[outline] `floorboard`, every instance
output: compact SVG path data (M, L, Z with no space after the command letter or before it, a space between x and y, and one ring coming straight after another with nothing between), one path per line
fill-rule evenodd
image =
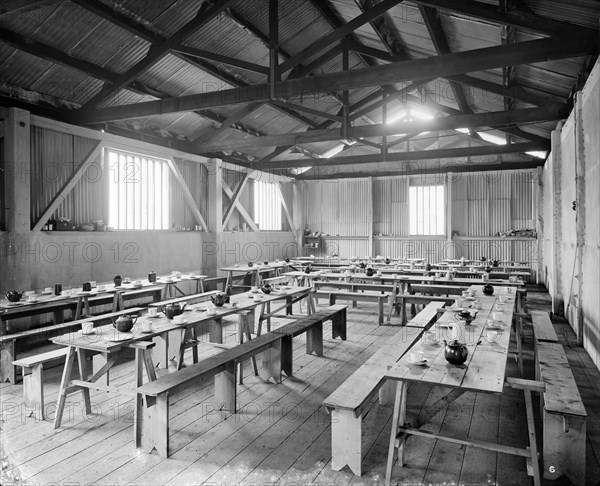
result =
M21 406L21 383L0 385L2 462L1 485L18 475L24 484L170 485L199 484L228 485L375 485L383 482L390 433L392 406L373 405L363 424L363 477L355 476L347 469L331 471L331 438L330 417L321 403L397 331L398 327L377 325L377 304L362 303L356 308L348 307L348 341L332 340L329 325L325 326L324 356L305 355L305 335L294 338L294 374L278 385L253 376L250 362L245 363L245 384L238 387L239 414L217 412L212 404L213 386L210 381L170 397L171 430L169 459L134 450L132 419L133 401L113 393L91 392L95 413L88 417L82 414L82 400L76 395L69 398L69 414L60 430L53 429L54 410L62 367L46 370L45 396L48 414L46 421L39 422ZM394 484L465 484L530 485L532 480L526 473L524 459L471 447L458 447L454 444L412 436L405 443L405 467L393 467ZM523 395L519 390L507 390L500 396L466 393L424 425L424 429L523 447L527 440ZM553 315L553 322L566 351L588 413L587 484L596 486L600 477L600 374L585 351L575 346L575 337L568 323ZM409 388L407 411L409 417L415 416L445 394L448 390L412 384ZM127 387L132 378L133 361L117 365L111 375L111 383ZM526 377L533 377L532 329L526 327L524 348ZM529 309L549 310L550 301L546 292L529 292ZM235 344L235 319L225 326L225 343ZM510 376L518 376L518 368L511 351L507 369ZM565 477L553 482L543 481L545 485L564 486L569 484ZM202 346L203 356L220 351L208 346ZM540 430L538 398L534 397L537 426ZM290 320L274 320L275 327Z

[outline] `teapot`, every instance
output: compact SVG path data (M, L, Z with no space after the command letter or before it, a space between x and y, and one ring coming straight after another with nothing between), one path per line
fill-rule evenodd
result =
M23 292L13 291L8 292L4 292L7 298L10 302L18 302L21 298L23 294Z
M427 263L425 266L425 270L428 272L432 270L432 267L430 263Z
M490 284L486 284L483 288L483 293L486 295L491 295L494 293L494 289L492 285Z
M157 274L153 271L151 271L148 275L148 280L151 284L152 283L156 282L157 278Z
M271 285L268 283L266 283L261 286L261 291L266 294L270 294L272 290L273 290Z
M391 263L391 259L388 257L386 258L385 259L385 264L389 264Z
M484 270L486 271L484 272L490 273L492 270L492 266L491 268L488 264L488 266L486 266Z
M122 285L122 278L120 275L116 275L113 279L113 284L114 282L115 287L118 287Z
M464 321L467 325L471 323L473 320L473 315L468 310L464 310L459 313L458 314L458 318Z
M366 276L370 277L374 275L374 271L372 267L370 267L366 269Z
M227 294L222 292L220 292L210 297L213 304L217 307L222 307L226 302Z
M484 262L488 259L484 256L483 256L479 259L483 262Z
M359 264L359 268L364 269L366 268L366 263L362 261Z
M310 265L307 265L304 269L304 273L309 274L311 273L311 269L312 270Z
M447 271L445 277L447 278L445 279L452 280L453 278L453 272L449 271Z
M178 303L173 303L175 304L167 304L160 307L160 311L164 313L167 318L168 319L172 319L176 316L181 314L185 308L186 304L184 304L182 308Z
M466 360L468 355L468 350L465 344L459 342L455 340L448 342L444 339L445 349L444 351L445 355L445 359L450 363L455 365L459 365L463 364Z
M499 262L496 258L495 260L493 260L492 265L493 267L497 267L499 266Z
M120 332L130 332L134 325L137 320L138 316L135 316L135 319L128 315L122 315L115 320L117 321L113 321L113 326Z
M252 267L253 266L253 262L249 262L247 263L248 267Z
M285 260L286 263L289 263L290 262L290 258L288 257L286 257Z

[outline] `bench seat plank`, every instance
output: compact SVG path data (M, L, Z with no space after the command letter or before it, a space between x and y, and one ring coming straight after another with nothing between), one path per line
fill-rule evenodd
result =
M67 347L62 347L54 350L39 354L26 357L13 361L13 365L28 368L38 364L41 364L66 356L67 352Z
M558 342L558 337L555 331L548 313L540 311L532 311L531 315L535 339L539 342L551 342L555 343Z

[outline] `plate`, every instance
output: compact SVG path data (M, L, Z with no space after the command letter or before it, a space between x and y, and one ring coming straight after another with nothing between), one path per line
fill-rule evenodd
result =
M83 332L83 330L79 330L78 333L85 336L86 335L91 335L96 334L96 331L94 330L91 332Z
M80 291L75 294L77 296L88 296L92 293L89 291Z
M249 291L252 293L258 293L258 289L253 289Z
M502 329L507 326L503 323L499 321L496 321L486 324L486 328L489 329L493 329L495 330Z
M407 360L407 364L417 366L425 366L428 362L428 360L427 359L423 359L419 361L413 361L408 358Z
M421 339L421 342L426 345L431 345L433 346L439 344L440 341L437 339L429 341L424 341L426 340Z
M107 341L114 342L119 342L128 340L132 338L134 334L130 333L116 333L112 336L108 336L103 338Z
M41 294L44 295L49 295L53 293L55 291L51 290L49 291L42 291Z
M141 289L143 286L143 284L137 284L139 285L134 284L132 285L134 289Z
M37 299L32 300L30 299L29 299L25 302L30 303L37 303L39 299L35 298Z
M23 305L23 302L6 302L4 305L9 307Z

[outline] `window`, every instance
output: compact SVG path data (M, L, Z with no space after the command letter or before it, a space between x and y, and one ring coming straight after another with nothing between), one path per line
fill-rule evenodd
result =
M170 169L166 160L153 158L131 153L107 149L108 168L109 172L108 225L119 230L165 230L170 229Z
M431 185L429 186L410 186L409 192L410 235L445 235L445 210L444 185Z
M271 183L259 181L255 181L254 188L254 203L255 221L258 225L259 229L263 231L282 231L282 210L281 197L279 189L275 183Z

